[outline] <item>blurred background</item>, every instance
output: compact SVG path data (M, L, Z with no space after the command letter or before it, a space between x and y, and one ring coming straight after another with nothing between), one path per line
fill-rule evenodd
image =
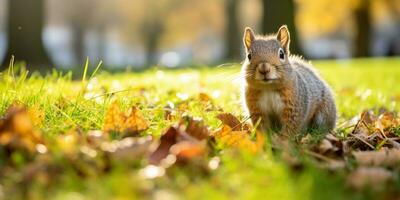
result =
M213 65L231 61L240 63L243 54L242 35L244 27L249 26L259 33L275 33L282 24L287 24L291 33L291 53L304 55L308 59L330 59L360 57L400 55L400 0L342 0L338 1L324 0L161 0L0 0L0 58L3 68L8 65L12 54L17 60L25 60L29 68L39 68L54 67L65 68L84 65L87 56L93 62L103 61L108 67L121 68L141 68L154 65L173 67L192 65Z

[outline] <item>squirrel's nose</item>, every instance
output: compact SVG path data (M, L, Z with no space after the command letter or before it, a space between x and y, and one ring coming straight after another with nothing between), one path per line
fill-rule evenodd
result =
M268 66L267 67L267 63L260 63L258 66L258 70L260 74L265 75L268 73L269 73L270 70Z

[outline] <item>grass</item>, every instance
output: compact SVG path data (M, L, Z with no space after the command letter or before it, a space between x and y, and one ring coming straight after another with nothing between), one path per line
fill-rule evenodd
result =
M1 74L3 80L0 84L0 114L4 113L11 103L18 101L31 107L36 105L45 112L45 118L40 128L46 138L51 138L77 128L84 131L102 129L105 112L112 101L117 98L124 109L137 104L151 124L146 134L158 136L175 121L164 121L164 106L172 104L177 107L183 102L187 102L187 114L204 119L205 123L213 129L217 128L221 123L215 117L220 111L214 110L206 111L197 98L200 92L208 93L213 99L214 104L225 111L233 113L238 116L242 115L240 96L240 87L239 66L228 67L169 70L156 68L138 73L126 73L110 74L101 70L93 76L87 74L84 68L84 81L72 80L72 73L63 74L56 71L44 77L34 74L27 79L25 71L14 69L13 75ZM173 167L168 175L152 180L142 179L137 173L142 163L118 163L110 172L99 175L95 174L83 178L70 167L66 168L49 188L40 177L28 187L20 185L21 169L24 163L12 170L0 172L0 198L65 199L138 199L142 197L160 199L176 198L207 199L293 199L355 199L373 197L366 191L355 191L345 187L344 175L339 173L332 174L316 168L311 165L300 171L294 171L272 154L253 155L227 150L220 153L221 167L207 175L198 172L197 169ZM339 110L339 124L366 109L377 109L384 107L390 110L399 110L400 92L399 80L400 74L400 58L389 59L369 59L334 61L314 61L321 74L331 85L336 94L336 99Z

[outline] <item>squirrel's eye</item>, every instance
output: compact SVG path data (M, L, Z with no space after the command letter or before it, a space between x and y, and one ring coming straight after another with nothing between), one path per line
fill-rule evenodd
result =
M285 59L285 55L283 50L281 47L278 52L279 53L279 57L282 61L283 60Z
M251 54L249 52L247 55L248 60L251 60Z

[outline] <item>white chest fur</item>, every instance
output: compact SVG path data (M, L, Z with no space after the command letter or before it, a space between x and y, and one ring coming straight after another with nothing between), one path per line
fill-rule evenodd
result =
M269 114L279 114L283 111L284 105L282 100L281 97L278 92L270 91L263 91L258 101L258 105L262 112L262 113Z

